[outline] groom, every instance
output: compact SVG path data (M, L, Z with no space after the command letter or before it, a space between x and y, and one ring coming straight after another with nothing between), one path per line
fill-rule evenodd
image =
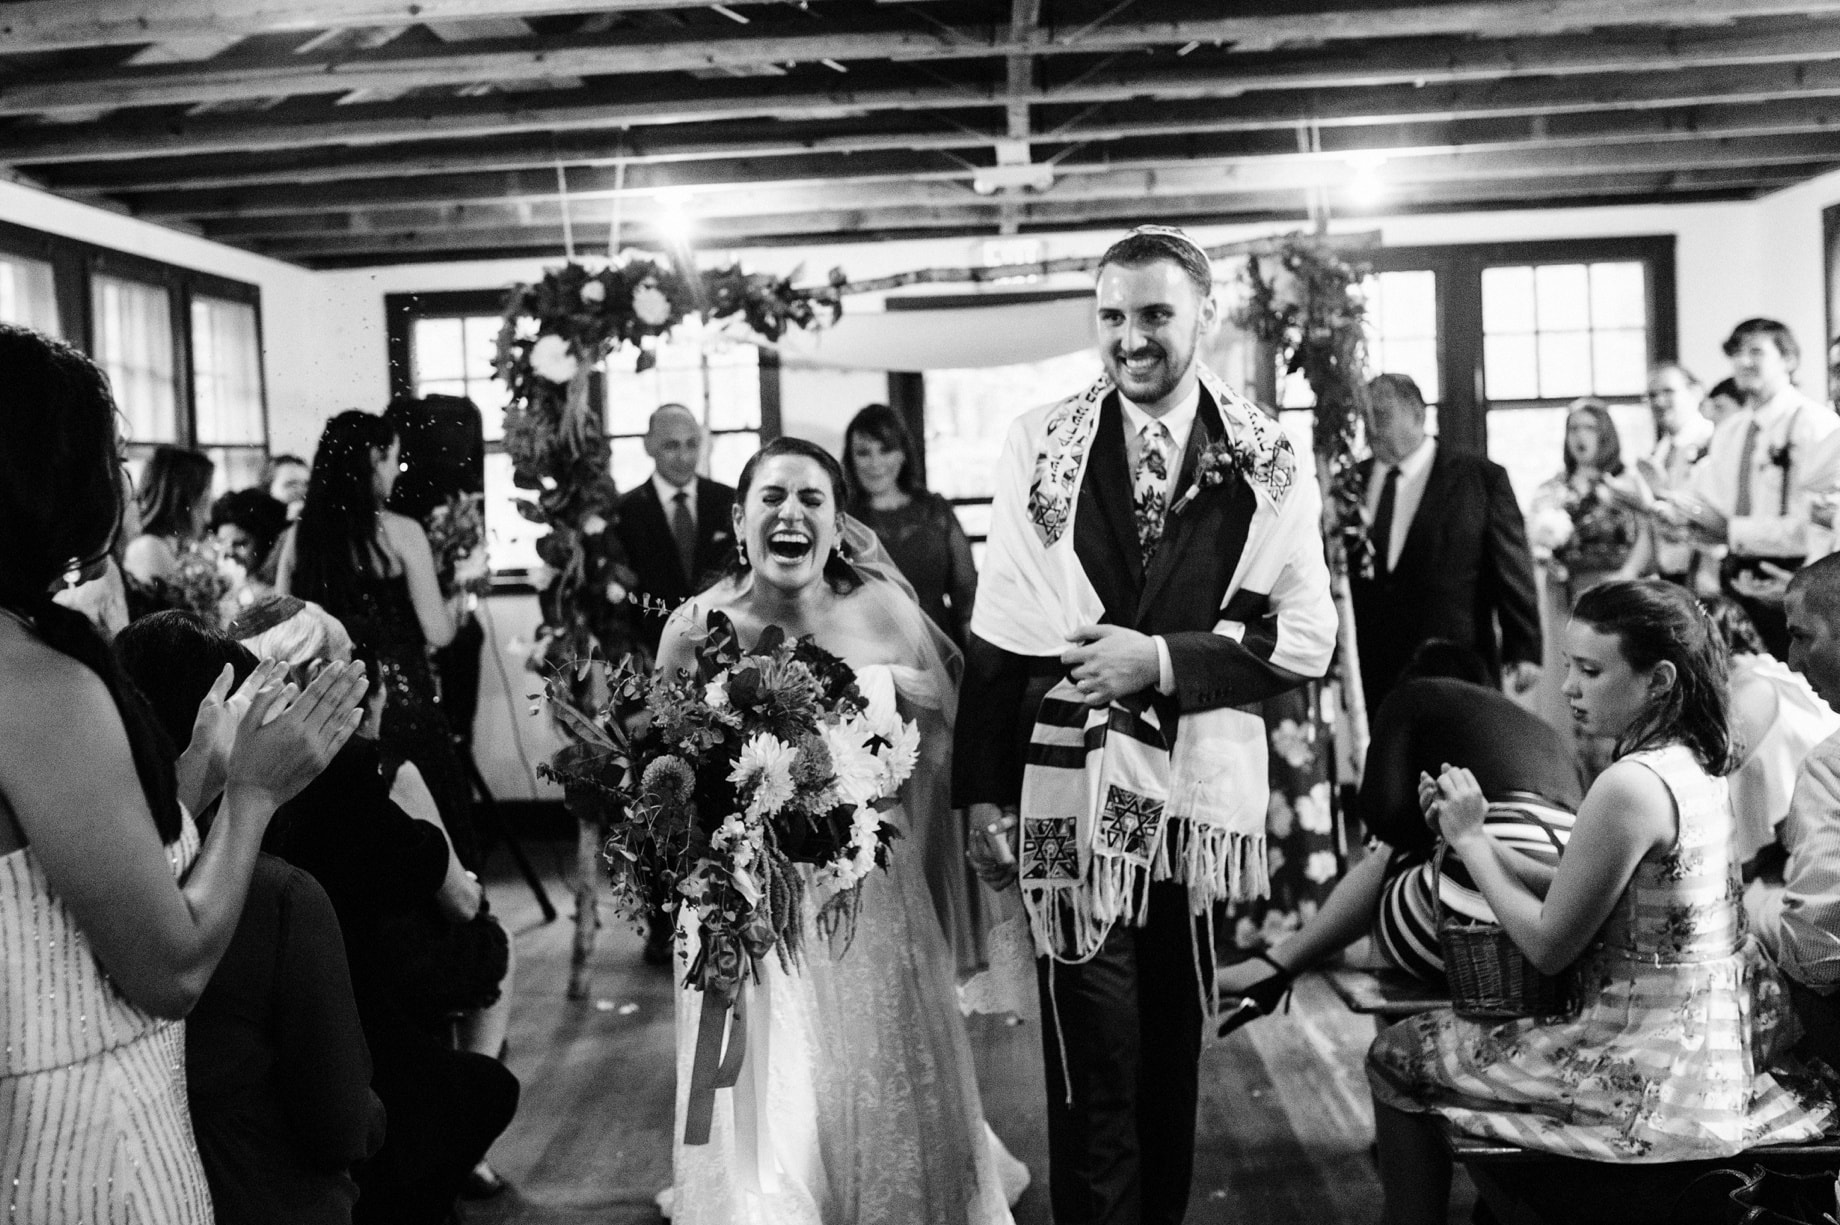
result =
M1336 633L1313 473L1268 417L1225 387L1197 361L1198 344L1215 319L1207 255L1181 231L1149 225L1113 244L1101 261L1096 300L1099 347L1107 376L1082 394L1022 416L1007 439L957 721L953 803L966 807L988 858L1011 866L985 875L1019 880L1038 950L1047 1080L1052 1204L1056 1225L1176 1225L1184 1216L1192 1174L1199 1056L1213 982L1211 918L1217 902L1264 894L1267 781L1263 721L1241 708L1325 673Z

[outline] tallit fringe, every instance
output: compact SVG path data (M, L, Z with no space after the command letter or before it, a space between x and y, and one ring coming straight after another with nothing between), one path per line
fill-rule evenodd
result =
M1270 896L1265 834L1245 834L1181 819L1171 819L1159 844L1153 866L1153 880L1179 880L1188 886L1190 914L1199 915L1219 902L1244 902Z

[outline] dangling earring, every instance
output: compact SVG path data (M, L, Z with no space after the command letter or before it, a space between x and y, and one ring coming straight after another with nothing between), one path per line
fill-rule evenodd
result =
M736 543L737 561L738 567L744 570L750 568L750 564L747 554L744 540L737 539Z

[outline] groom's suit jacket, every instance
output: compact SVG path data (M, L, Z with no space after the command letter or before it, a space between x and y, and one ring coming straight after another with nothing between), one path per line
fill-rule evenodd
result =
M1123 412L1115 391L1104 399L1074 517L1074 547L1081 566L1103 602L1105 622L1165 638L1176 688L1170 700L1179 713L1257 702L1307 679L1271 663L1281 613L1264 593L1240 592L1225 611L1221 604L1245 548L1256 505L1256 493L1240 478L1203 490L1183 512L1166 516L1163 539L1146 569L1137 542ZM954 806L980 802L1014 804L1020 797L1024 751L1042 694L1065 669L1052 657L1031 659L999 648L974 634L969 645L955 731ZM1203 388L1171 505L1190 487L1200 453L1225 430L1213 398ZM1248 625L1241 642L1211 631L1222 616Z

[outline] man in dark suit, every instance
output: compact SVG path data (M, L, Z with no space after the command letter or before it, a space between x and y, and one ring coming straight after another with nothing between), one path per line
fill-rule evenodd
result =
M638 579L638 592L648 603L640 618L641 640L655 654L669 610L695 594L726 566L734 546L731 517L734 489L697 475L704 439L701 424L682 404L665 404L652 413L643 445L656 466L652 477L620 498L616 534Z
M1482 457L1452 451L1425 432L1426 403L1413 379L1402 374L1381 374L1369 382L1368 437L1374 456L1363 464L1373 558L1373 577L1354 576L1351 583L1366 709L1376 711L1420 643L1443 638L1476 651L1514 692L1524 692L1538 680L1542 649L1538 602L1523 518L1504 469Z
M1262 879L1267 776L1262 723L1239 708L1324 673L1336 628L1319 530L1320 500L1310 472L1271 421L1200 369L1196 347L1213 314L1208 258L1180 231L1144 226L1107 251L1097 287L1098 342L1108 377L1077 397L1024 414L1007 440L957 718L954 804L969 807L980 875L1001 888L1020 878L1035 930L1054 953L1039 962L1053 1215L1058 1225L1176 1225L1184 1217L1192 1174L1204 1010L1196 974L1212 974L1201 926L1212 903L1242 891L1235 863ZM1151 879L1158 853L1167 855L1166 878Z

